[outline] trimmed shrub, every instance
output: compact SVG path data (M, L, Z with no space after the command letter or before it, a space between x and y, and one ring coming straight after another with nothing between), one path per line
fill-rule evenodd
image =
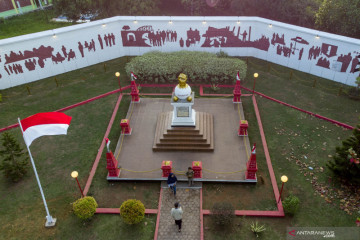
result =
M215 223L222 226L229 225L231 224L235 216L235 210L232 204L228 202L220 202L214 204L212 209L211 211L212 215L211 215Z
M225 54L221 54L220 58L216 54L204 52L195 52L181 51L179 52L168 53L156 52L150 52L132 59L130 63L127 63L125 68L128 75L132 72L139 76L140 83L148 82L151 83L177 83L177 78L180 73L186 74L190 83L224 84L233 84L236 80L236 75L238 71L241 79L245 79L247 67L245 62L236 58L224 57Z
M96 201L93 197L87 196L86 197L78 199L77 201L73 203L73 210L76 216L83 220L85 220L91 218L95 213L98 206L97 202Z
M142 221L145 215L145 208L142 202L138 200L134 199L130 199L124 202L123 202L120 208L120 214L123 219L125 223L130 224L136 224Z
M300 202L299 198L293 195L289 195L282 203L283 207L286 213L291 214L289 215L294 215L297 211L299 207L300 203Z

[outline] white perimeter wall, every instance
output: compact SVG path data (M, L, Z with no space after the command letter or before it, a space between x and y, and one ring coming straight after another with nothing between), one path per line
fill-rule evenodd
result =
M360 54L360 40L327 33L255 17L114 17L107 19L6 39L0 41L0 89L4 89L38 80L123 56L136 56L151 51L159 51L168 52L184 50L193 51L204 51L216 53L221 50L232 56L247 56L254 57L285 66L349 85L355 85L355 79L359 73L352 72L358 62L356 56Z

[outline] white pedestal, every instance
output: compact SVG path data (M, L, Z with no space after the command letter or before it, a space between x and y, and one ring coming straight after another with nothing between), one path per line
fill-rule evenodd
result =
M195 121L196 117L196 113L194 109L192 109L192 105L194 104L194 93L191 93L192 100L193 101L189 102L185 99L184 100L180 99L176 102L172 100L174 95L173 93L171 104L174 108L172 118L171 126L190 126L195 127L196 122Z

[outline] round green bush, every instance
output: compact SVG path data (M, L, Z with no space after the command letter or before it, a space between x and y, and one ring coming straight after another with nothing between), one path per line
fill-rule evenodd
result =
M86 197L78 199L77 201L73 203L73 210L76 216L84 220L91 218L95 213L98 206L98 205L96 201L93 197L86 196Z
M139 78L139 83L177 83L177 78L180 73L186 74L188 78L188 83L192 84L196 83L219 84L233 84L236 80L236 75L239 70L240 79L244 79L246 75L247 67L245 62L237 58L225 57L226 53L219 53L217 57L215 53L182 51L167 53L153 51L134 58L128 63L127 63L125 68L128 75L133 71Z
M294 215L297 211L299 207L300 203L300 202L299 198L293 195L289 195L282 203L283 207L286 213L291 214L289 215Z
M125 223L130 224L136 224L142 221L145 215L145 208L142 202L138 200L134 199L130 199L124 202L123 202L120 208L120 214L123 219Z
M211 211L212 215L211 216L215 223L221 226L230 225L235 216L235 210L232 204L228 202L219 202L214 204L212 209Z

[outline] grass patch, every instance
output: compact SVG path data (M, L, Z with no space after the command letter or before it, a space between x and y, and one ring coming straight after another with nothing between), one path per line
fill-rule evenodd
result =
M80 194L75 181L70 176L71 171L75 170L79 172L79 181L81 186L85 186L88 173L91 168L99 147L117 99L118 95L113 95L65 112L73 118L67 136L47 136L36 140L31 146L32 153L35 161L51 216L58 218L57 227L50 229L44 229L45 218L46 215L43 204L32 169L29 169L29 174L25 180L17 184L13 184L7 181L1 173L0 177L1 207L0 230L4 239L11 239L15 237L19 239L78 239L82 238L91 239L116 239L120 236L126 236L130 239L152 239L154 234L156 216L151 216L144 220L147 224L142 223L137 226L129 226L121 221L120 216L109 216L97 215L89 222L81 222L72 212L72 202L79 198ZM157 203L154 199L159 196L150 190L155 188L149 185L138 184L139 191L144 190L140 198L132 188L123 186L115 189L108 187L94 197L99 197L99 205L105 207L120 207L121 201L117 202L117 198L112 190L119 190L119 194L129 197L137 197L151 207ZM100 176L104 186L108 184L101 174L105 167L105 160L99 164L97 176ZM10 130L25 148L19 128ZM102 201L100 193L115 195L106 201ZM127 111L120 110L120 115Z
M114 74L117 71L121 72L120 80L123 87L130 84L130 77L126 76L124 66L127 61L127 57L124 57L66 73L27 84L27 85L22 85L0 91L3 96L3 102L0 103L0 109L2 116L0 119L0 128L13 124L17 122L17 117L24 118L39 112L52 111L74 104L113 90L118 89L118 81ZM30 88L31 95L28 95L26 86ZM55 79L58 81L59 86L58 88ZM107 67L105 72L104 65Z
M56 22L50 20L55 17L54 10L50 9L48 10L39 10L8 18L3 20L0 24L0 39L4 39L17 36L33 33L59 28L72 25L72 23Z

